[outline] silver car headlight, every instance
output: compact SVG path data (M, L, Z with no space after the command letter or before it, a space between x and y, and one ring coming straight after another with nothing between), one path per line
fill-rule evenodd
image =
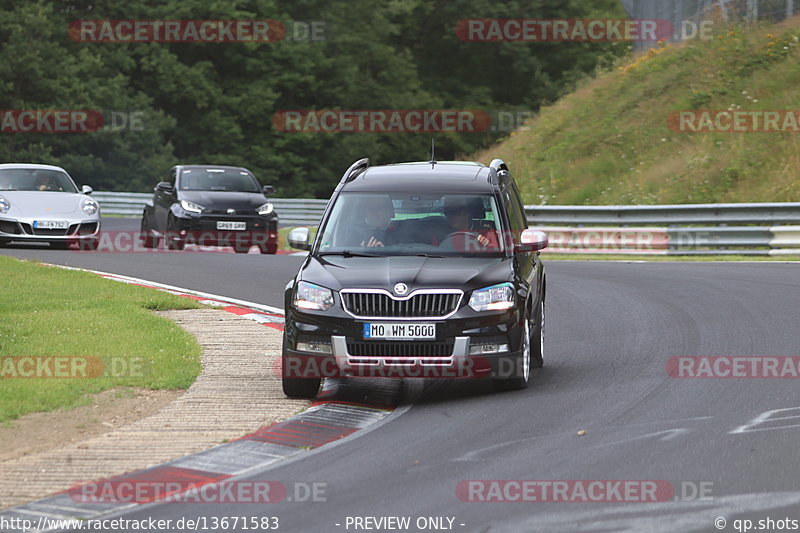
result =
M94 199L85 198L81 204L81 208L85 214L89 215L93 215L98 212L99 208L98 204Z
M206 209L204 207L196 203L186 200L181 200L180 203L181 207L186 211L196 213L200 213Z
M293 305L298 308L304 309L324 311L332 307L334 303L332 290L308 282L300 281L297 285Z
M505 310L514 307L514 290L511 283L500 284L473 291L469 304L472 309L478 312L488 311Z
M2 196L0 196L0 213L5 213L9 211L11 207L9 200Z
M273 212L273 204L271 203L265 203L256 209L256 212L260 215L267 215Z

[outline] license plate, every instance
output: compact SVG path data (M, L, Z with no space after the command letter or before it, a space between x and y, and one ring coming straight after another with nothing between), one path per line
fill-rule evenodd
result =
M217 221L216 226L218 230L230 230L239 231L246 230L246 222L221 221Z
M436 339L435 324L405 323L364 323L364 339L394 339L405 340Z
M68 221L44 220L33 220L33 229L66 229L70 226Z

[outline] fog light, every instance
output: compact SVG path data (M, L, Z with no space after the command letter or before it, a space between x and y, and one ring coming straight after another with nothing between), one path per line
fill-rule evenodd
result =
M470 355L482 355L500 353L505 353L509 351L508 344L504 343L495 343L491 344L478 344L470 346Z
M312 353L323 354L332 354L332 347L331 343L310 341L311 342L297 342L297 351Z

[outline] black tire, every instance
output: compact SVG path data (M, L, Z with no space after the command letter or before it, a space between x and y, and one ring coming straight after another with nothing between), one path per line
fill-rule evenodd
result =
M175 224L171 216L170 217L167 223L167 227L165 237L164 237L166 246L168 250L173 250L180 251L184 249L185 245L185 241L181 239L178 233L174 228Z
M526 315L524 319L521 347L519 355L513 363L510 375L496 378L493 379L493 384L496 390L503 391L518 390L527 388L530 380L531 362L531 336L530 317Z
M169 233L165 239L167 249L171 250L180 251L184 250L185 242L174 238L170 238Z
M146 248L153 249L158 247L160 239L152 234L147 220L147 216L143 215L141 224L140 229L140 239L143 247Z
M276 254L277 252L277 244L272 245L266 244L268 245L259 245L259 249L260 253L265 254Z
M282 387L285 395L289 397L310 399L315 397L319 389L321 382L321 378L282 378Z
M282 388L285 395L294 398L314 398L318 392L321 384L322 378L298 378L286 377L285 360L283 357L281 363Z
M77 244L78 244L78 249L82 251L95 251L98 249L99 243L97 239L87 239L83 240L79 240Z
M537 369L542 368L544 364L543 358L544 346L545 309L545 302L543 297L538 307L535 320L535 324L532 329L531 342L531 369Z
M0 240L0 247L5 247L10 242L9 240L1 239Z

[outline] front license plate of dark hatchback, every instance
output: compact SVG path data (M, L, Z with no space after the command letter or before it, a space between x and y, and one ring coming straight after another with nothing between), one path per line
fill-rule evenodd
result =
M228 230L241 231L246 230L246 222L221 221L218 221L216 225L218 230Z
M435 324L405 323L364 323L364 338L380 340L382 339L405 340L428 340L436 338Z

